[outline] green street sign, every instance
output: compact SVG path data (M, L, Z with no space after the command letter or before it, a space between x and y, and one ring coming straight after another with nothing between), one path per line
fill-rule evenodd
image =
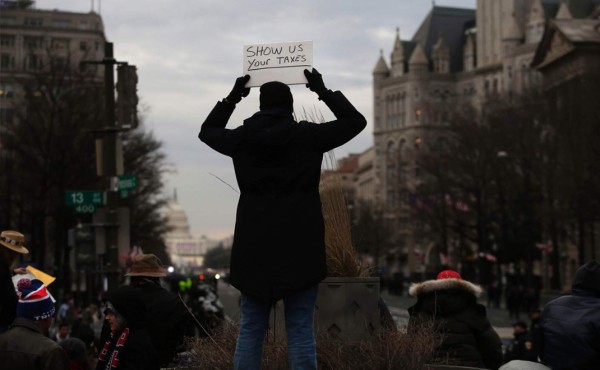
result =
M74 207L76 212L83 213L94 213L96 206L102 206L105 204L104 193L103 191L67 191L65 194L65 202L67 206Z
M128 190L135 189L137 186L137 179L135 175L124 175L118 177L118 189L121 190Z

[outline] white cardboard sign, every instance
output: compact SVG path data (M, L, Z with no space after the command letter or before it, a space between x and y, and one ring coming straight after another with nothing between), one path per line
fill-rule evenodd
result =
M243 75L249 74L251 78L245 87L256 87L271 81L278 81L287 84L306 84L307 82L303 72L305 69L312 70L313 58L313 45L312 41L305 41L301 42L295 42L268 44L261 44L245 45L243 51Z

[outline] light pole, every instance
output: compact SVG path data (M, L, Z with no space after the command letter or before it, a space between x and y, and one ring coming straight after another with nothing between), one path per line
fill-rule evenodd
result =
M119 201L118 192L118 176L123 175L123 160L119 132L131 129L136 126L125 126L125 122L120 122L117 126L115 96L115 86L114 69L115 65L127 66L127 62L119 62L114 59L113 43L105 42L105 54L102 61L84 61L83 64L100 64L105 67L104 80L105 125L95 131L101 134L101 159L98 163L98 175L106 178L106 217L103 224L105 231L105 254L103 269L107 279L106 287L109 291L117 288L119 284L119 269L118 236L119 227L118 214ZM135 77L135 81L119 81L122 87L126 85L129 90L136 90L137 76L131 76ZM129 73L119 76L128 77L135 72L135 68L128 69ZM137 104L137 94L132 111L135 115L135 104ZM130 98L126 96L119 96L119 99Z

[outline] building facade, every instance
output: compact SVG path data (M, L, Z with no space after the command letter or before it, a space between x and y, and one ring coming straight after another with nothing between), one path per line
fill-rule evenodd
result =
M215 244L215 243L204 237L199 238L192 235L186 213L182 206L178 203L176 192L168 205L166 211L166 217L170 230L165 236L165 241L167 248L167 253L170 255L172 263L178 268L180 272L191 272L200 268L203 264L205 252Z
M78 13L53 10L39 10L32 7L33 1L3 1L0 16L0 123L14 120L14 107L23 91L19 83L26 75L47 70L51 68L68 65L77 66L81 60L102 60L104 53L104 44L106 40L102 18L96 12L84 13ZM90 67L97 71L98 80L103 76L103 68Z
M573 20L590 17L600 2L596 1L508 0L478 0L476 10L433 6L412 39L403 41L398 29L388 64L382 52L373 70L373 141L374 201L385 206L387 216L396 231L393 243L401 251L405 273L424 272L426 263L422 256L431 255L435 243L422 234L421 225L411 222L410 195L423 184L420 157L425 149L443 145L445 132L443 128L448 125L449 111L454 107L464 105L479 107L488 99L498 95L515 95L542 84L542 73L531 65L549 19L559 24ZM357 191L359 197L364 193Z

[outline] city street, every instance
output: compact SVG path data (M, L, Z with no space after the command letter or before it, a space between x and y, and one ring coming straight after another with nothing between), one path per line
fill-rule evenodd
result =
M381 296L386 303L399 328L403 328L406 324L408 320L408 314L407 309L416 302L415 298L405 295L392 295L385 290L381 292ZM219 298L224 307L225 313L228 319L233 320L239 320L240 315L239 304L239 298L240 294L238 290L221 280L218 284L218 290ZM519 320L508 318L508 311L503 308L495 308L491 307L487 309L488 317L492 325L502 339L504 340L512 338L512 324ZM556 297L555 295L542 295L542 302L543 304ZM530 322L526 314L522 314L519 319L528 323ZM485 305L486 301L485 297L481 297L479 302Z

